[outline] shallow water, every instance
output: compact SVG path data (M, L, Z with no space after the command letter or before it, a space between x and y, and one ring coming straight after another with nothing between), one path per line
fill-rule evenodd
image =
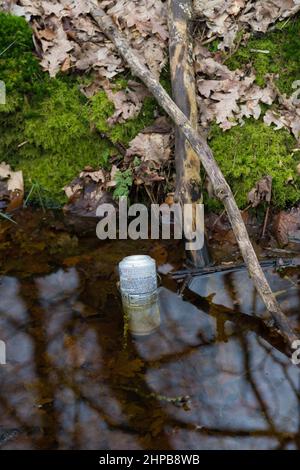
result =
M17 226L0 222L0 338L7 344L7 364L0 367L0 449L249 449L300 448L300 371L284 353L284 346L278 337L270 337L260 321L252 316L264 314L264 309L244 271L193 278L183 297L177 295L178 284L168 275L163 275L159 294L162 323L158 331L147 337L124 337L123 317L117 286L116 266L124 256L139 253L149 253L156 258L161 272L182 267L182 251L179 244L118 241L102 244L93 236L82 238L68 232L62 220L53 215L25 213L19 216ZM270 268L267 275L278 298L294 327L299 330L299 269L291 269L276 273Z

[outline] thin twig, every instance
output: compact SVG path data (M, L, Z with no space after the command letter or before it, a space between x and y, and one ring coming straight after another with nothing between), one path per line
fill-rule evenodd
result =
M1 52L0 53L0 57L12 47L17 41L16 39L15 41L14 41Z
M269 216L270 206L268 206L266 212L264 222L262 233L262 238L266 237L265 236L266 229Z

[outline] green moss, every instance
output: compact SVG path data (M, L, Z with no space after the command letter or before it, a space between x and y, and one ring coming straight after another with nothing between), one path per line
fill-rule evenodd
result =
M24 94L31 96L42 93L41 85L45 88L44 80L46 76L41 70L37 58L33 53L32 32L23 18L16 17L0 13L0 78L5 82L7 91L7 107L1 109L2 112L6 111L9 112L16 109L22 105L24 98Z
M246 45L246 46L241 45L235 54L224 63L232 70L245 67L248 63L254 67L256 74L256 81L259 86L265 86L267 82L266 75L271 73L279 75L277 79L277 85L282 93L292 94L292 82L299 78L300 62L299 52L300 46L300 17L289 20L291 21L278 24L275 30L262 36L251 36ZM260 52L258 51L268 51L268 53Z
M272 202L276 207L282 208L300 201L300 182L295 168L300 159L299 153L293 154L292 150L298 145L296 141L287 130L276 131L272 128L266 126L260 121L248 120L243 127L235 127L224 133L217 125L213 125L210 137L210 144L217 160L226 178L230 184L240 209L247 205L247 194L259 179L268 174L273 177L273 187ZM225 60L225 64L232 70L239 68L244 69L250 65L255 69L257 84L262 87L267 84L267 74L275 74L277 85L281 92L289 95L293 92L292 83L299 78L300 60L298 52L300 47L300 21L299 17L278 24L275 30L267 34L252 35L245 46L241 45L234 55ZM222 209L217 200L210 200L205 199L210 210ZM211 46L214 50L217 46L217 41Z
M85 80L75 75L68 76L62 75L52 80L47 73L42 72L37 57L33 54L32 32L25 20L1 13L0 18L0 79L5 82L7 90L7 105L0 105L0 126L1 130L0 149L0 158L15 167L23 170L27 192L34 184L52 198L53 202L61 204L66 201L62 188L72 180L86 165L95 166L106 165L111 154L115 150L110 142L99 135L94 129L95 123L98 130L107 134L112 142L120 142L126 145L142 129L153 121L154 111L157 106L154 99L147 98L144 102L141 112L137 118L109 128L106 121L114 112L114 105L109 101L105 92L101 90L90 102L79 92L79 82ZM122 76L116 79L114 86L116 91L127 87L128 81Z
M10 49L10 55L17 58L19 54L27 51L31 49L32 41L32 32L23 18L9 15L0 12L0 53L5 49L9 47L15 41L15 47Z
M105 91L99 91L91 100L92 104L91 109L91 118L95 124L97 129L101 132L107 134L110 132L110 128L107 123L107 119L113 114L114 110L114 105L109 100L107 96Z
M32 182L36 182L49 193L54 201L61 204L65 202L65 198L62 188L73 179L86 165L98 166L107 162L112 146L105 140L100 138L91 128L86 101L76 85L71 86L56 78L47 84L47 97L29 104L25 98L23 102L23 107L10 113L6 112L1 124L2 137L0 144L0 151L1 159L6 161L15 167L23 170L27 191L31 186Z
M52 84L50 96L41 102L39 106L35 108L25 120L23 132L25 144L10 161L23 170L26 182L35 181L53 195L54 199L62 203L65 199L62 190L63 186L70 182L85 166L90 165L96 167L106 163L112 148L108 142L98 137L95 133L91 132L87 106L82 96L76 86L72 88L57 79Z
M296 166L299 162L300 158L299 154L292 155L292 151L296 146L296 140L285 130L276 131L259 121L250 120L242 127L235 127L224 133L217 125L213 126L210 137L210 144L216 158L225 176L231 187L240 208L244 208L247 204L247 194L259 179L266 175L271 175L273 179L272 203L277 207L284 207L300 200L300 180L296 172ZM220 208L218 204L207 201L210 209ZM293 183L287 183L292 177Z

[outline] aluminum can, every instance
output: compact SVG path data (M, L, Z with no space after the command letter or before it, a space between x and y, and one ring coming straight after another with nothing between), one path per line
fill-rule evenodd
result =
M158 299L157 277L155 260L146 255L136 255L125 257L119 264L120 286L124 313L127 320L129 328L132 334L137 335L148 335L155 331L160 325L160 315Z

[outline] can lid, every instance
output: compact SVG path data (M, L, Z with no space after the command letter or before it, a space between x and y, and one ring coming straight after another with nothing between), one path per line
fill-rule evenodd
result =
M156 267L155 260L150 257L151 256L145 255L131 255L133 256L128 256L123 259L119 264L120 269L124 268L128 269L129 268L131 268L150 267L155 269Z

